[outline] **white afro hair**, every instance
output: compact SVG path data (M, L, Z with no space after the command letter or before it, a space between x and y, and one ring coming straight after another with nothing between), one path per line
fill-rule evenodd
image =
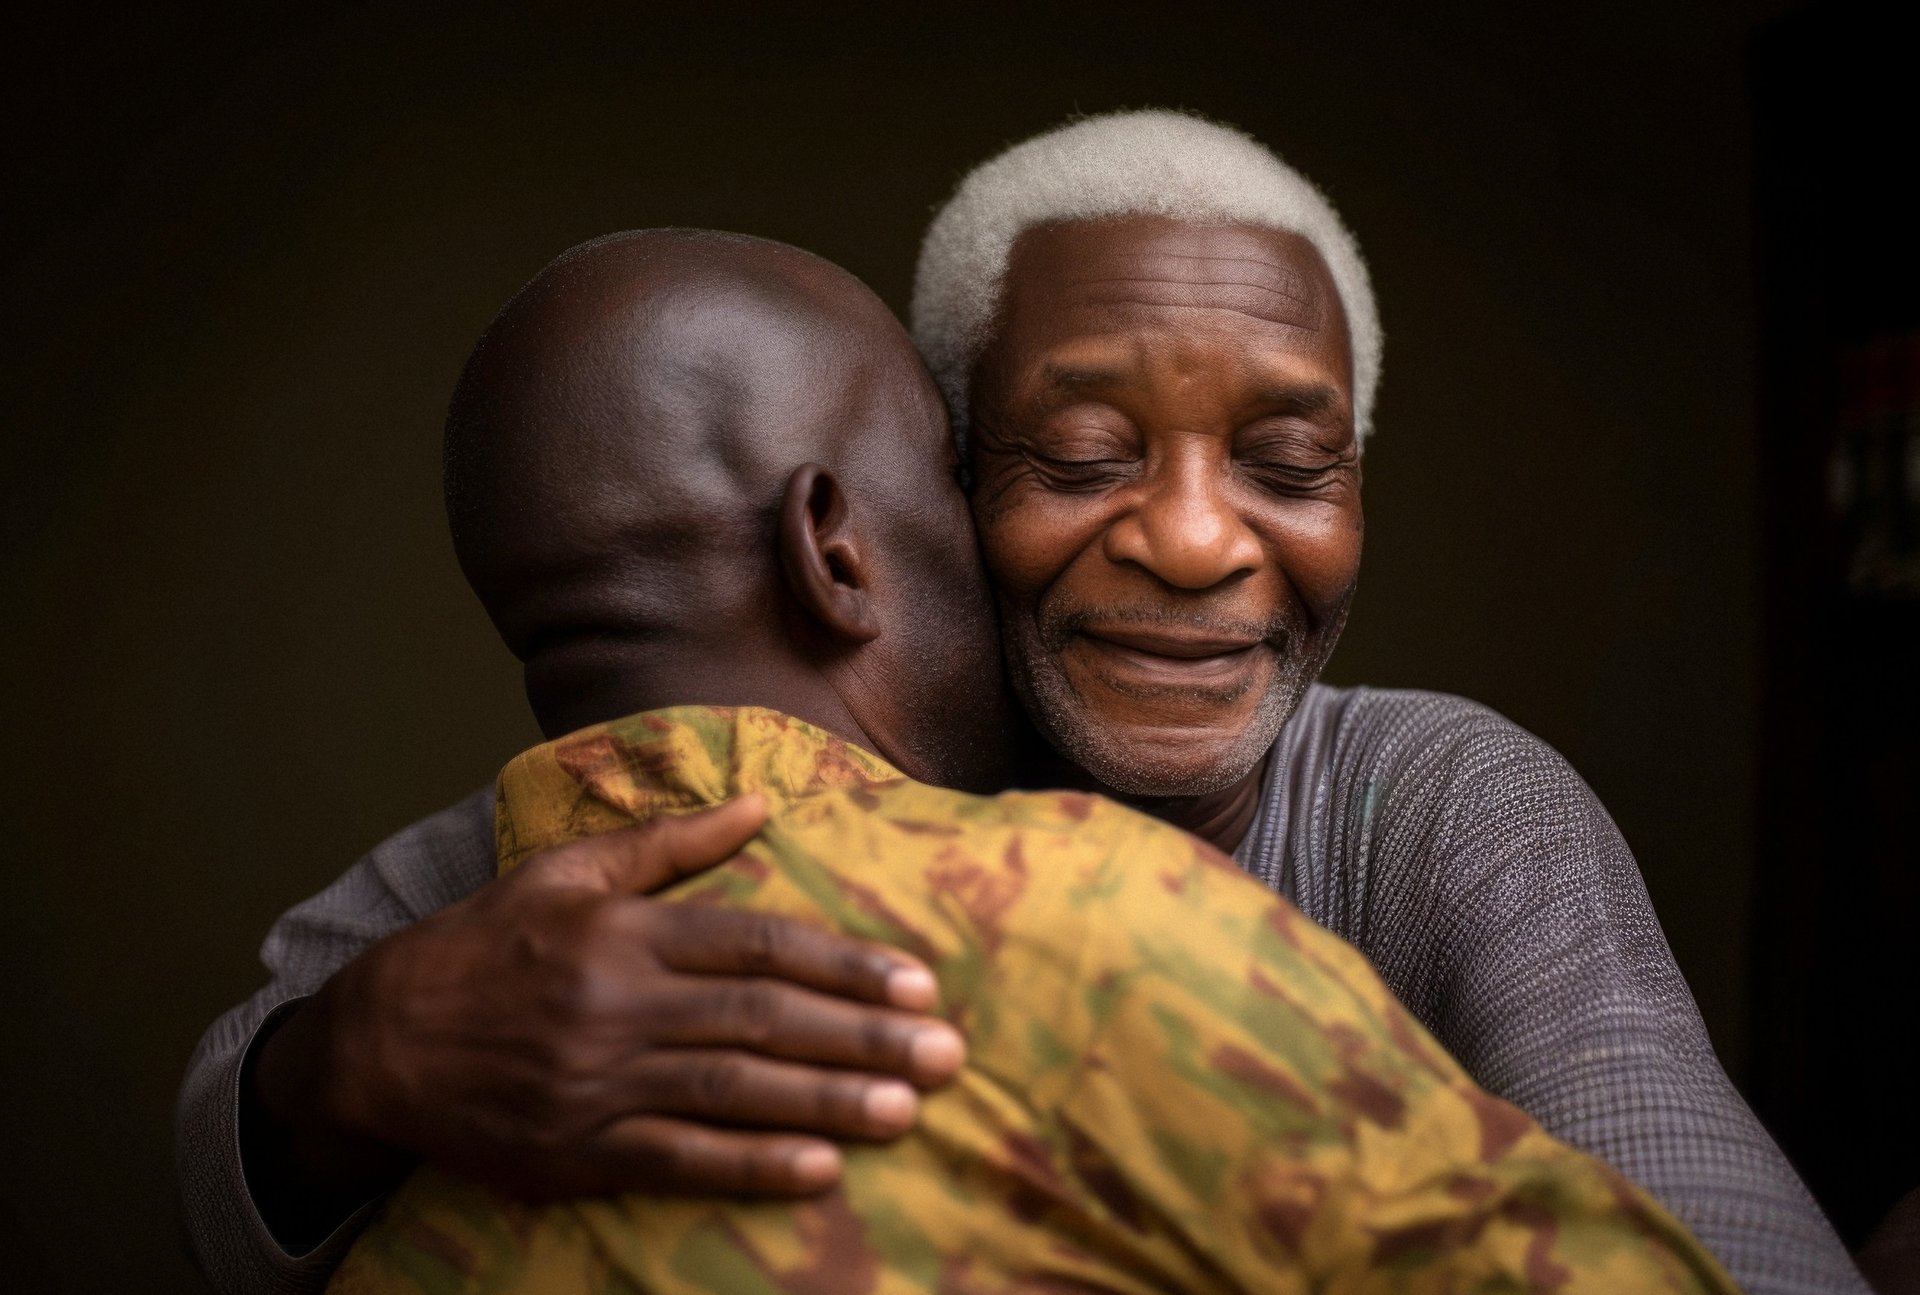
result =
M967 389L971 370L990 335L1012 246L1021 232L1038 225L1130 215L1159 215L1197 223L1240 223L1288 231L1308 239L1326 263L1343 304L1350 336L1357 438L1367 435L1380 373L1383 339L1368 274L1356 244L1331 205L1313 184L1244 132L1184 112L1140 109L1079 119L1014 145L970 171L930 224L918 260L910 312L912 335L950 402L962 446L968 424Z

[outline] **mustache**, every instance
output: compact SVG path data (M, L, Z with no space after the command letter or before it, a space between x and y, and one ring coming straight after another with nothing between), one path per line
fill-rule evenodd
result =
M1266 620L1236 617L1198 606L1136 605L1092 607L1057 610L1042 609L1038 627L1048 648L1056 650L1089 626L1150 629L1178 627L1227 638L1259 639L1279 649L1299 631L1292 618L1282 609Z

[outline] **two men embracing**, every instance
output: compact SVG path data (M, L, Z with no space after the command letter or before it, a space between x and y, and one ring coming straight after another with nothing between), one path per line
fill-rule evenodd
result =
M663 232L602 239L550 265L489 329L462 379L448 423L448 500L463 567L517 656L549 744L516 760L487 792L392 839L268 937L275 982L208 1032L182 1095L189 1220L210 1272L239 1290L316 1286L387 1197L337 1277L343 1289L1312 1289L1318 1284L1725 1289L1715 1258L1749 1290L1860 1289L1838 1240L1718 1067L1618 831L1564 761L1499 716L1457 698L1316 684L1345 619L1361 555L1360 462L1379 374L1380 331L1358 250L1323 197L1257 143L1191 116L1140 112L1082 121L1019 145L973 171L930 229L916 282L912 331L947 405L884 308L832 266L756 239Z

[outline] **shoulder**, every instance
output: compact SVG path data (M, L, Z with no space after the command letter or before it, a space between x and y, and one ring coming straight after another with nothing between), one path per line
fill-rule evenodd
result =
M489 784L441 810L418 820L384 839L369 852L369 858L389 860L438 857L449 854L468 855L478 843L490 857L492 853L495 810L495 788Z
M1048 921L1087 928L1076 938L1129 951L1144 931L1179 929L1203 912L1218 918L1231 911L1253 921L1278 901L1272 893L1210 844L1159 819L1101 796L1075 792L1005 793L993 802L1032 868L1035 893L1045 896Z
M1472 812L1523 804L1538 812L1552 813L1558 807L1585 810L1593 803L1590 791L1562 755L1545 741L1486 705L1456 695L1420 690L1359 687L1326 690L1317 700L1317 722L1326 729L1322 757L1336 781L1368 787L1383 810L1388 796L1402 810L1420 809L1430 813Z
M1090 862L1115 857L1146 859L1160 857L1181 859L1216 856L1217 852L1189 834L1165 822L1106 797L1085 791L1007 791L985 802L994 818L1023 840L1029 849L1043 850L1058 857L1073 856Z
M489 784L438 812L414 822L372 847L360 865L376 874L380 881L409 911L422 916L481 886L495 874L495 788Z
M492 835L493 792L491 786L473 793L445 809L412 824L382 841L325 888L283 913L270 930L262 947L262 959L275 976L300 992L309 992L372 941L428 915L482 887L494 874Z
M1638 886L1637 870L1612 820L1587 784L1553 746L1490 708L1462 697L1426 691L1357 688L1333 691L1321 701L1320 802L1313 808L1324 856L1342 861L1332 882L1358 888L1347 904L1380 920L1394 903L1428 921L1431 909L1494 884L1534 897L1561 886L1577 891L1599 873Z
M869 801L901 836L894 852L905 860L919 859L942 877L960 868L1006 876L1009 884L1029 900L1046 903L1057 918L1111 910L1109 905L1135 889L1161 894L1161 873L1183 872L1196 864L1219 868L1234 879L1260 889L1212 847L1173 826L1100 795L1068 790L1012 791L982 797L903 782L896 793Z
M1309 697L1320 723L1326 726L1343 753L1393 761L1433 750L1456 752L1493 745L1511 745L1558 758L1544 742L1488 706L1458 695L1417 689L1395 689L1361 686L1342 688L1315 686Z
M1308 912L1360 946L1397 992L1471 1067L1486 1060L1485 1037L1510 1028L1491 1005L1550 986L1567 1014L1566 993L1618 1000L1628 985L1655 984L1655 996L1665 996L1670 962L1633 855L1594 792L1551 745L1488 707L1457 696L1419 691L1351 689L1333 733L1323 788L1305 858L1325 860L1302 901Z

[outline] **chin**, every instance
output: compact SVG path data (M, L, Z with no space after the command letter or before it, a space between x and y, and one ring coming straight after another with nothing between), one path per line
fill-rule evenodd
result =
M1130 797L1197 797L1222 790L1245 778L1259 763L1272 743L1273 734L1260 734L1252 721L1197 723L1118 721L1091 715L1079 715L1070 718L1056 745L1083 769L1111 791Z
M1014 685L1039 729L1056 750L1110 792L1133 798L1197 797L1224 790L1247 777L1262 762L1292 709L1299 690L1285 685L1285 676L1275 669L1250 670L1247 678L1223 680L1208 687L1168 685L1166 681L1106 677L1106 671L1074 671L1072 662L1035 661L1035 670L1014 670Z

